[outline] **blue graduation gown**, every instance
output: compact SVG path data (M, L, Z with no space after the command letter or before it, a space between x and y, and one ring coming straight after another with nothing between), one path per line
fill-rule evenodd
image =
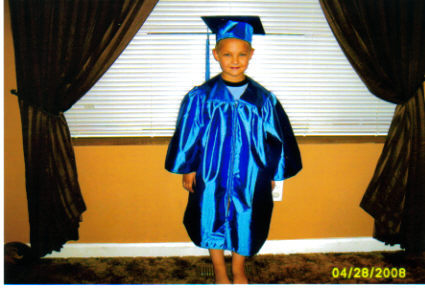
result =
M190 193L183 221L191 240L198 246L205 248L230 250L247 257L256 254L264 243L268 234L273 205L271 189L271 180L279 181L295 175L302 167L299 149L288 118L281 105L274 95L248 77L248 87L239 100L235 101L225 85L220 74L203 84L192 89L184 98L181 105L174 134L169 145L164 168L171 172L181 174L196 172L196 182L195 193Z

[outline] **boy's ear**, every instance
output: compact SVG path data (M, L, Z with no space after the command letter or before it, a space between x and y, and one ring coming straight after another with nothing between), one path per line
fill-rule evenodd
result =
M212 51L214 57L216 61L219 61L218 57L218 53L216 49L214 48Z
M249 59L251 59L254 53L255 49L253 48L251 48L250 55Z

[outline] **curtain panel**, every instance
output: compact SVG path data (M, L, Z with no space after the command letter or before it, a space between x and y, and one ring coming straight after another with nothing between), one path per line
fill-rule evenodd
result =
M370 91L379 98L397 104L385 144L374 174L359 206L375 218L374 237L388 244L401 244L401 247L413 251L425 251L425 245L425 118L424 91L423 84L425 72L425 1L405 0L343 0L319 0L325 16L339 44L353 67Z
M158 0L46 0L42 1L26 0L9 0L10 5L17 77L17 91L21 114L26 176L26 186L28 202L31 246L34 256L41 257L55 250L59 251L68 240L77 240L79 224L86 208L79 185L74 152L68 126L63 114L67 110L85 94L107 70L121 53L142 25L156 4Z

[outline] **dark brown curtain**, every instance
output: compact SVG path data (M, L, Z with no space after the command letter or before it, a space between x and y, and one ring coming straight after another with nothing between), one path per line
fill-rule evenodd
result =
M388 244L398 244L413 251L425 251L425 113L423 81L425 72L425 1L419 0L320 0L323 11L334 34L349 61L371 92L381 99L397 104L385 144L374 174L360 205L366 211L375 218L374 237Z
M42 1L28 0L9 0L10 5L16 62L18 96L21 114L26 173L26 184L29 214L31 246L35 256L39 257L61 248L66 241L78 239L78 229L82 214L86 208L79 186L75 158L68 126L63 114L89 90L117 58L142 25L158 0L46 0Z

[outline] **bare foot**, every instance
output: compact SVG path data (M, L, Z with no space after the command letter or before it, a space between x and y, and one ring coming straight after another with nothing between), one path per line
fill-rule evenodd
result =
M233 280L233 284L248 284L248 280L245 274L236 274L238 275L234 275Z
M216 275L215 278L215 283L218 284L231 284L231 283L228 277L227 276L227 275L222 276L218 275Z

